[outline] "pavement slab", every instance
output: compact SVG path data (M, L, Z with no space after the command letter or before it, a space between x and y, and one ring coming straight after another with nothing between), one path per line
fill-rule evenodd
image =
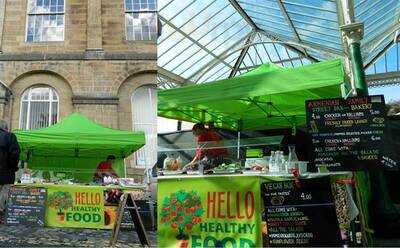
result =
M97 247L95 248L109 247L109 242L112 232L111 230L88 229L68 228L32 227L20 225L16 226L0 225L0 247ZM121 248L142 247L135 231L130 228L125 228L120 231L117 244L114 247ZM156 247L156 232L148 232L148 235L151 241L152 246Z

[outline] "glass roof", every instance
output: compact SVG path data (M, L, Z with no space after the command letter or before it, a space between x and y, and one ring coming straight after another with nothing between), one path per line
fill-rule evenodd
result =
M294 67L323 60L344 56L339 28L341 24L336 0L182 0L158 0L159 19L162 25L162 33L158 40L158 51L159 83L161 87L166 88L176 87L183 83L203 83L239 75L248 71L261 64L271 62L284 67ZM400 0L354 0L354 14L356 21L364 23L364 37L361 45L364 63L369 68L384 51L390 48L397 31L400 27L399 19L400 15Z

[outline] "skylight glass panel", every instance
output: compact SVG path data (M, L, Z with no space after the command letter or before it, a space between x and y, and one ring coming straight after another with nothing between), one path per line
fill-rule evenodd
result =
M253 21L261 28L272 33L274 33L282 37L288 37L293 38L294 36L282 13L280 9L277 1L263 0L239 0L238 2L239 4Z

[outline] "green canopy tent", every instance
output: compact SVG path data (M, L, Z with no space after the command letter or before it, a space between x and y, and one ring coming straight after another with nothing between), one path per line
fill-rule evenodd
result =
M124 171L123 164L123 158L127 157L140 148L145 144L145 137L143 133L139 132L136 133L128 131L117 130L105 127L93 122L86 117L78 113L74 113L66 117L56 124L46 128L27 131L28 130L18 130L15 132L22 151L21 156L21 160L28 162L28 167L33 169L74 172L76 178L86 181L90 180L93 173L96 167L100 161L105 160L108 155L114 155L117 159L115 166L118 174L123 175Z
M293 127L305 124L305 100L336 97L341 97L340 85L344 82L344 73L341 59L337 59L295 68L286 69L270 64L263 65L252 71L237 77L203 84L186 86L172 89L163 90L158 93L158 115L163 117L192 122L214 122L216 127L237 130L261 130L277 128Z

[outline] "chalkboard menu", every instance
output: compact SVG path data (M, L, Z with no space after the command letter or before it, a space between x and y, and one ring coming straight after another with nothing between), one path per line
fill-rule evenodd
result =
M297 185L293 180L288 181L268 182L262 184L262 194L264 205L265 213L263 217L267 224L268 240L269 247L295 247L300 246L304 247L319 246L327 246L336 247L341 245L341 237L330 185L330 177L320 177L322 178L307 179L301 180Z
M386 170L395 171L399 171L400 161L400 151L399 153L400 145L400 116L389 116L386 120L386 127L384 137L384 142L382 154L382 161L381 159L382 164Z
M7 204L6 215L6 223L10 225L18 225L20 224L36 226L44 226L45 211L46 191L44 188L18 187L11 187L10 192Z
M308 129L312 139L312 157L311 162L315 167L325 166L332 171L341 171L358 170L376 167L381 163L381 149L383 145L386 112L383 94L374 96L354 97L345 99L341 98L306 101L306 108Z

